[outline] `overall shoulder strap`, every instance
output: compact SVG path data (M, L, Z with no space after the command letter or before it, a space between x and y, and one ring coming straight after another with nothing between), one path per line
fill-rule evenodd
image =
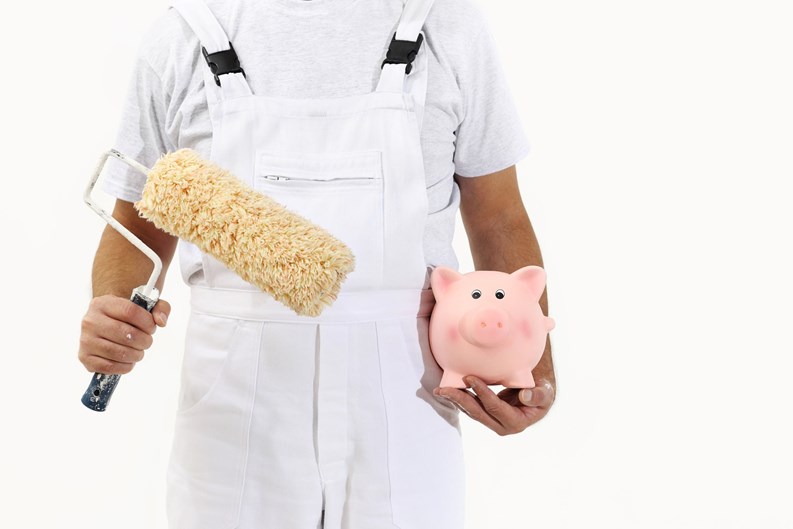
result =
M417 105L417 111L420 127L426 97L427 75L427 52L422 29L434 0L406 0L397 28L390 43L386 57L382 65L381 75L376 90L390 92L404 92L412 94Z
M224 30L204 0L173 0L172 5L180 14L199 38L201 49L206 65L205 76L208 101L212 103L219 99L229 99L253 94L251 90L232 44Z
M433 4L433 0L406 0L396 33L395 38L398 40L408 40L415 41L425 22L427 16Z

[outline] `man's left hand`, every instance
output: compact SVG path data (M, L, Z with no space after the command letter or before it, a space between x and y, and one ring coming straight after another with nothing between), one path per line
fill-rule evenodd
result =
M548 379L538 379L534 388L527 389L513 388L506 388L496 394L479 378L472 376L466 376L463 381L474 390L474 394L467 390L448 387L437 388L433 391L434 395L447 398L470 417L486 426L501 436L519 433L540 420L546 415L555 398L555 389Z

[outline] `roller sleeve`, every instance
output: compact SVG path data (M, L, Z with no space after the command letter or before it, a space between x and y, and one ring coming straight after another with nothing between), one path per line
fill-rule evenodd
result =
M316 316L336 299L342 283L354 267L354 257L347 246L323 228L292 212L271 198L254 190L226 170L203 158L191 149L181 149L161 157L149 172L141 200L134 204L139 214L163 230L194 244L203 251L213 256L246 281L266 292L301 315Z

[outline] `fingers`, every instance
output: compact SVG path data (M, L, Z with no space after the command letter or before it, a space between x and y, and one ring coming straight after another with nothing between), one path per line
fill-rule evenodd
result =
M92 312L98 312L113 320L124 322L128 323L149 334L153 334L156 329L156 325L153 316L145 309L133 303L129 300L115 296L101 296L93 299L89 308L89 314Z
M439 388L434 391L436 395L446 397L457 405L472 418L480 422L500 435L505 435L523 429L518 423L522 420L522 414L501 399L482 381L476 377L468 376L463 378L466 384L470 385L476 393L476 397L467 391L454 388Z
M143 351L151 347L153 340L152 335L145 332L134 326L124 322L106 318L98 324L94 330L93 336L98 337L117 344L121 346Z
M108 319L107 323L97 328L92 337L101 338L109 342L117 344L121 347L136 350L141 352L151 347L153 343L153 337L137 328L126 323Z
M553 403L555 396L555 392L552 384L547 380L541 379L534 388L530 388L524 389L519 392L519 399L521 404L525 406L536 407L548 407Z
M447 398L471 417L502 436L519 433L545 416L554 398L554 388L548 380L539 379L536 387L520 390L513 388L506 388L497 395L480 379L474 376L465 376L464 381L474 389L475 396L466 390L454 388L437 388L432 392L438 396Z
M144 352L139 350L110 341L100 337L90 337L81 337L81 361L88 371L107 374L127 374L134 368L135 363L143 359Z
M479 401L467 391L455 388L444 387L442 388L437 388L432 392L439 397L446 398L451 401L466 414L473 419L483 424L503 436L504 429L503 425L497 420L486 412Z
M473 376L467 376L463 380L473 388L482 404L482 407L486 413L493 417L504 426L510 429L520 420L521 414L512 406L505 402L500 398L481 380Z
M163 300L158 301L152 314L128 300L117 296L108 295L94 298L89 305L89 308L82 321L78 358L89 371L107 374L125 374L132 370L135 364L143 358L145 350L152 346L154 333L159 325L164 327L171 309L170 304Z

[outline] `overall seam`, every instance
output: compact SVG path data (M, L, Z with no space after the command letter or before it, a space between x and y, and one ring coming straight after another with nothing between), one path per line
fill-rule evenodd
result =
M250 449L251 428L256 401L256 397L258 388L259 371L261 360L263 339L265 322L260 322L260 327L256 351L256 361L254 370L253 391L250 403L250 409L248 413L245 440L245 454L243 462L241 466L239 479L241 480L237 511L237 524L239 523L244 497L246 482Z
M389 498L389 505L391 512L391 523L398 529L402 529L396 523L394 519L394 510L393 505L391 467L390 440L390 430L388 418L388 407L386 403L386 398L383 383L383 378L382 365L380 355L381 351L380 344L379 321L374 321L375 332L377 348L377 355L379 380L379 384L382 400L384 412L384 420L386 427L386 434L385 438L386 450L386 465L388 476Z

